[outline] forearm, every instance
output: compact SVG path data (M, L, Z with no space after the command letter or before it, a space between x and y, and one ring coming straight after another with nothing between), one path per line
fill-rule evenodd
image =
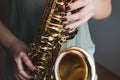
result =
M7 48L9 48L11 44L17 40L17 38L8 30L4 24L0 21L0 43Z
M4 24L0 21L0 43L4 45L5 47L9 49L9 50L12 54L13 66L14 73L16 78L18 79L19 77L20 80L24 79L25 80L27 79L28 80L32 78L32 76L26 73L23 69L24 68L22 63L24 63L27 67L28 65L28 68L32 71L36 70L36 67L34 66L33 65L29 59L27 55L27 53L26 55L28 48L27 50L28 47L20 40L16 37L6 28ZM20 77L18 76L21 75ZM22 75L22 79L21 77Z
M99 20L109 17L111 13L112 9L111 4L111 0L93 0L94 8L95 12L92 18L98 20Z

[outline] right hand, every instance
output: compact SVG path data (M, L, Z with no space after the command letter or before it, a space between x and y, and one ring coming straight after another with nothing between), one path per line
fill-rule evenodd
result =
M27 80L32 78L34 77L30 75L26 72L25 71L23 67L23 63L24 64L32 71L36 70L35 66L34 66L28 57L26 53L27 53L28 48L22 41L18 40L14 42L13 42L10 47L10 49L13 61L13 66L14 74L17 80Z

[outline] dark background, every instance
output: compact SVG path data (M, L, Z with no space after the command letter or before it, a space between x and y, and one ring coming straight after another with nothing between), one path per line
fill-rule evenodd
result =
M113 10L111 16L107 19L99 21L91 20L89 22L90 26L91 36L93 40L96 45L96 49L95 56L96 62L100 64L111 71L115 74L119 76L120 76L120 57L119 59L120 53L119 55L120 51L120 41L119 43L120 39L120 0L112 0ZM9 5L8 0L0 0L0 15L3 15L1 16L0 17L1 20L2 18L4 22L7 23L8 21L8 16L9 12L8 9ZM0 51L0 80L5 80L2 77L4 76L4 72L3 67L4 69L3 63L4 65L4 60L5 54L1 54L4 53L1 49ZM7 2L7 4L4 3ZM3 18L4 17L6 18Z
M9 10L9 0L0 0L0 20L2 20L3 21L5 25L9 25L8 24ZM1 45L0 47L0 80L6 80L5 77L4 73L5 74L4 70L5 68L4 69L5 57L5 52L1 49ZM3 34L3 36L4 36L4 35Z

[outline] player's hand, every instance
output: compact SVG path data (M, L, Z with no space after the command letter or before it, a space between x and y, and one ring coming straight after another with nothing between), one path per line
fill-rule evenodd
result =
M77 27L82 25L88 21L94 14L94 7L93 0L78 0L72 3L67 5L65 9L68 13L69 12L75 10L79 8L80 10L77 12L73 14L69 15L63 17L62 20L64 22L75 21L75 22L65 26L64 28L67 29L73 29L77 28Z

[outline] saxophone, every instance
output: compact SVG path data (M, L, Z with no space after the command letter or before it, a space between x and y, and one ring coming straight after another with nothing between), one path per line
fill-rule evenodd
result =
M80 48L76 47L71 47L66 49L62 51L60 51L61 45L67 42L67 40L71 39L77 34L77 30L72 31L66 30L64 30L63 26L66 25L62 23L61 16L65 15L67 14L64 9L66 5L67 5L75 1L76 0L47 0L46 3L46 5L43 14L42 20L36 36L34 40L30 45L30 51L28 54L28 56L32 62L37 68L37 70L33 72L32 73L33 77L34 75L34 79L32 80L94 80L95 72L95 68L94 63L89 54L84 50ZM30 70L27 71L30 72L31 74Z

